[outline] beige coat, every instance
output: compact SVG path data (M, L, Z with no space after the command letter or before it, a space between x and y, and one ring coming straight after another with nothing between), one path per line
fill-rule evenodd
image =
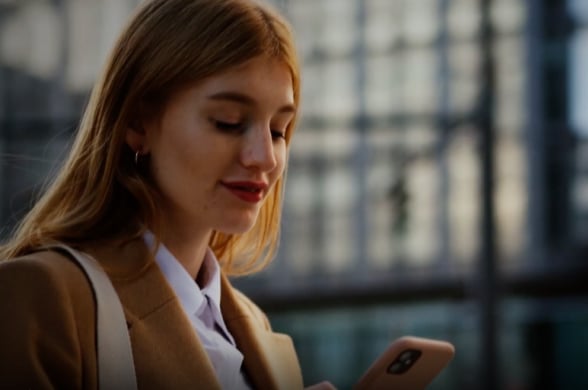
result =
M0 263L0 388L11 387L20 388L97 389L97 377L94 303L91 290L83 273L73 261L58 253L45 251ZM184 314L179 302L141 239L122 245L79 248L98 260L107 272L122 302L132 345L138 388L143 389L216 389L220 388L210 361L190 322ZM244 357L244 366L252 384L259 389L301 389L303 385L299 364L290 337L272 332L266 316L249 299L232 287L224 275L222 279L221 309L226 324Z

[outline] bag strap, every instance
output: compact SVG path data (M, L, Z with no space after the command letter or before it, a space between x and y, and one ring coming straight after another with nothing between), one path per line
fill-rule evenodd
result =
M78 263L84 272L93 290L96 303L96 324L98 379L98 389L128 389L132 390L137 388L133 358L129 335L123 310L120 300L110 280L98 262L90 256L63 244L56 244L45 248L59 251L68 255Z

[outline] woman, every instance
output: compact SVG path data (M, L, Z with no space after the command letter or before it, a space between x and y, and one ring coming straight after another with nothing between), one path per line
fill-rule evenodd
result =
M12 238L0 250L0 276L0 385L24 388L97 388L97 380L94 303L88 282L75 264L66 256L42 247L61 242L93 256L109 275L123 306L130 336L139 388L260 388L302 388L302 377L290 337L272 333L264 313L229 284L226 275L240 275L257 271L265 265L276 250L287 149L294 130L300 92L299 68L289 27L277 13L250 0L152 0L142 5L121 35L92 94L69 158L50 187L22 222ZM317 386L331 388L327 382Z

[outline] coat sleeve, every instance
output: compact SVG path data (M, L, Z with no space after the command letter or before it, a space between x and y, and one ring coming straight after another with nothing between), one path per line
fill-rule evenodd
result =
M6 261L0 263L0 329L0 387L7 388L58 389L95 388L96 380L95 362L94 318L94 304L91 290L85 277L75 264L57 254L22 258Z

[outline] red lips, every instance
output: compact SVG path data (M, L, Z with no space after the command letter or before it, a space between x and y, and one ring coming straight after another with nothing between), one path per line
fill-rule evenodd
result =
M229 182L222 182L223 186L228 189L231 193L240 199L246 202L251 203L256 203L261 201L268 186L265 182L257 181L231 181Z

